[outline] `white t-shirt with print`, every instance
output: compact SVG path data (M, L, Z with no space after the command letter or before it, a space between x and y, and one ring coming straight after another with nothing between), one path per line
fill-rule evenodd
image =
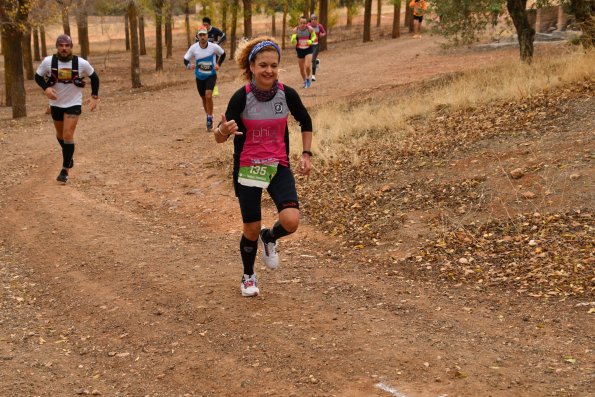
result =
M57 100L49 100L50 106L65 108L82 104L83 95L82 88L70 83L68 84L57 82L53 87L56 93ZM43 59L36 72L39 76L46 77L51 76L51 70L52 56L48 56ZM78 56L79 77L88 77L94 73L94 68L84 59ZM63 62L58 59L58 75L72 76L72 61Z

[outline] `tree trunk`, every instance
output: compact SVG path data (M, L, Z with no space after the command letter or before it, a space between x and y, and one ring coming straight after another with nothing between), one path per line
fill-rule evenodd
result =
M575 17L577 25L579 26L583 33L580 39L584 48L590 48L595 46L595 4L592 0L570 0L570 10Z
M227 16L229 5L229 4L228 0L223 0L221 4L222 26L221 24L221 28L224 33L225 32L227 31Z
M2 24L0 25L1 33L1 37L5 70L4 69L5 95L5 106L12 106L12 100L11 91L12 81L10 77L12 74L10 58L9 51L9 42L8 25Z
M328 10L329 0L319 0L319 19L320 23L324 26L328 33ZM327 35L326 35L319 38L319 48L321 52L327 50Z
M132 88L137 88L141 87L140 72L140 61L139 46L138 33L137 14L137 10L135 0L130 0L128 4L128 13L131 37L131 78Z
M85 1L81 1L79 4L79 9L77 13L77 22L78 40L81 48L80 52L80 56L85 59L88 59L89 54L90 50L89 42L88 19L88 14Z
M124 15L125 35L125 49L126 51L130 51L130 36L129 17L127 13Z
M144 15L140 14L138 18L139 24L139 33L140 51L140 55L145 55L147 54L145 42L145 34Z
M307 15L308 19L310 15L315 14L316 10L316 0L311 0L310 6L309 15Z
M231 59L234 59L236 50L237 42L237 23L239 4L239 0L233 0L232 7L231 35L230 46Z
M173 54L173 47L172 24L172 4L170 0L167 0L165 5L166 7L165 30L166 54L166 58L172 58Z
M346 3L346 15L347 13L346 27L349 28L352 26L353 20L353 16L351 10L353 6L353 0L346 0L345 5Z
M69 20L69 11L67 7L62 8L62 18L63 32L69 36L71 35Z
M36 26L33 30L33 44L34 42L33 51L33 56L35 61L41 61L41 56L39 38L39 32L37 27Z
M271 15L271 33L274 38L276 35L276 26L275 13L274 8Z
M249 38L253 37L252 36L252 0L243 0L243 4L244 8L243 12L244 22L244 37Z
M22 35L22 44L23 60L26 78L28 80L33 80L34 78L33 59L31 43L31 27L27 23L26 27L26 31Z
M190 21L190 11L189 2L190 1L186 0L184 4L185 22L185 27L187 42L187 47L190 47L192 44L191 40Z
M4 44L4 50L6 74L11 83L7 85L7 90L10 86L10 98L6 101L12 105L12 118L26 117L26 94L24 81L23 62L23 52L22 48L23 40L23 34L19 27L27 24L27 14L24 9L26 4L21 4L17 11L15 22L8 22L2 17L2 28L5 39ZM7 11L14 11L12 10L2 10L2 14Z
M364 23L363 42L367 42L371 41L371 18L372 0L365 0L364 19Z
M393 0L394 2L394 13L392 31L392 38L399 38L400 36L400 28L401 6L401 0Z
M303 7L302 12L303 10L302 15L305 16L308 20L309 14L309 9L310 7L309 0L304 0Z
M155 0L154 3L155 9L156 31L156 71L160 71L163 70L163 39L162 26L163 20L162 16L163 6L163 0Z
M381 26L382 10L382 0L377 0L377 13L376 26L379 27Z
M286 47L287 22L288 6L287 2L285 2L283 11L282 24L282 41L281 46L284 51Z
M46 40L45 29L44 25L41 25L40 28L40 32L41 52L41 56L43 57L47 57L47 49Z
M405 26L409 28L408 29L409 33L413 33L413 9L411 8L406 0L405 9L406 10L405 15L405 22L404 20Z
M535 30L530 26L526 11L526 6L527 0L507 0L507 8L517 32L520 50L520 57L523 62L531 63L533 55L533 43L535 34Z

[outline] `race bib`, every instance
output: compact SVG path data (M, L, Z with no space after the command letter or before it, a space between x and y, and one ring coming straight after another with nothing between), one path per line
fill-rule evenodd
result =
M254 187L267 188L277 171L278 164L277 162L272 164L259 164L248 166L239 167L238 181L242 186Z
M58 72L58 79L61 80L72 80L72 70L70 69L59 69Z
M199 70L199 71L208 73L212 71L213 69L213 65L210 63L204 63L200 62L202 63L198 63L197 67Z

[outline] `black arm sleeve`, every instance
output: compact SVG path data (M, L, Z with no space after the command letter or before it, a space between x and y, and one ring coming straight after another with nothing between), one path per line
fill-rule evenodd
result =
M35 73L35 82L45 91L48 87L47 83L44 77L39 75L40 74Z
M220 67L224 61L226 57L226 53L225 52L218 58L217 63Z
M98 94L100 83L99 78L96 72L93 72L89 77L91 81L91 94L97 96Z
M221 36L218 41L218 43L219 45L225 42L226 40L226 34L222 32L221 31Z
M296 120L300 124L302 132L312 132L312 121L310 116L307 110L303 104L297 92L292 88L284 85L287 103L290 111L292 115Z
M190 61L185 59L184 57L184 65L187 67L189 65Z
M233 95L230 99L227 108L225 112L226 121L235 120L238 126L240 132L246 132L240 117L246 105L246 91L243 85L242 88L238 89Z

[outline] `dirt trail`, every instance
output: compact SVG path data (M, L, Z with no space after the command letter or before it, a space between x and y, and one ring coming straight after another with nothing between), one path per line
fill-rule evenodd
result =
M570 323L566 311L504 295L484 295L469 289L436 290L396 269L388 257L373 264L340 261L334 252L338 243L305 224L298 233L282 243L282 267L274 273L257 264L262 296L245 300L239 293L241 266L237 250L241 219L226 171L210 168L214 142L205 132L194 84L189 74L187 83L155 91L127 93L106 76L100 112L83 112L77 132L76 168L71 182L65 186L55 183L60 158L49 118L43 115L43 97L30 85L30 117L16 122L2 119L0 141L0 277L3 286L0 304L0 389L5 396L66 396L84 394L111 396L458 396L507 396L584 395L592 368L561 362L564 356L577 357L593 346L591 339L571 330L586 324ZM514 49L485 52L441 53L432 39L405 39L369 44L342 44L323 55L319 79L312 90L300 92L309 107L404 83L516 56ZM220 84L221 96L216 99L216 112L221 112L239 83L231 78L238 70L230 66ZM294 88L300 86L293 53L286 52L283 81ZM275 218L270 204L265 211L266 225Z

